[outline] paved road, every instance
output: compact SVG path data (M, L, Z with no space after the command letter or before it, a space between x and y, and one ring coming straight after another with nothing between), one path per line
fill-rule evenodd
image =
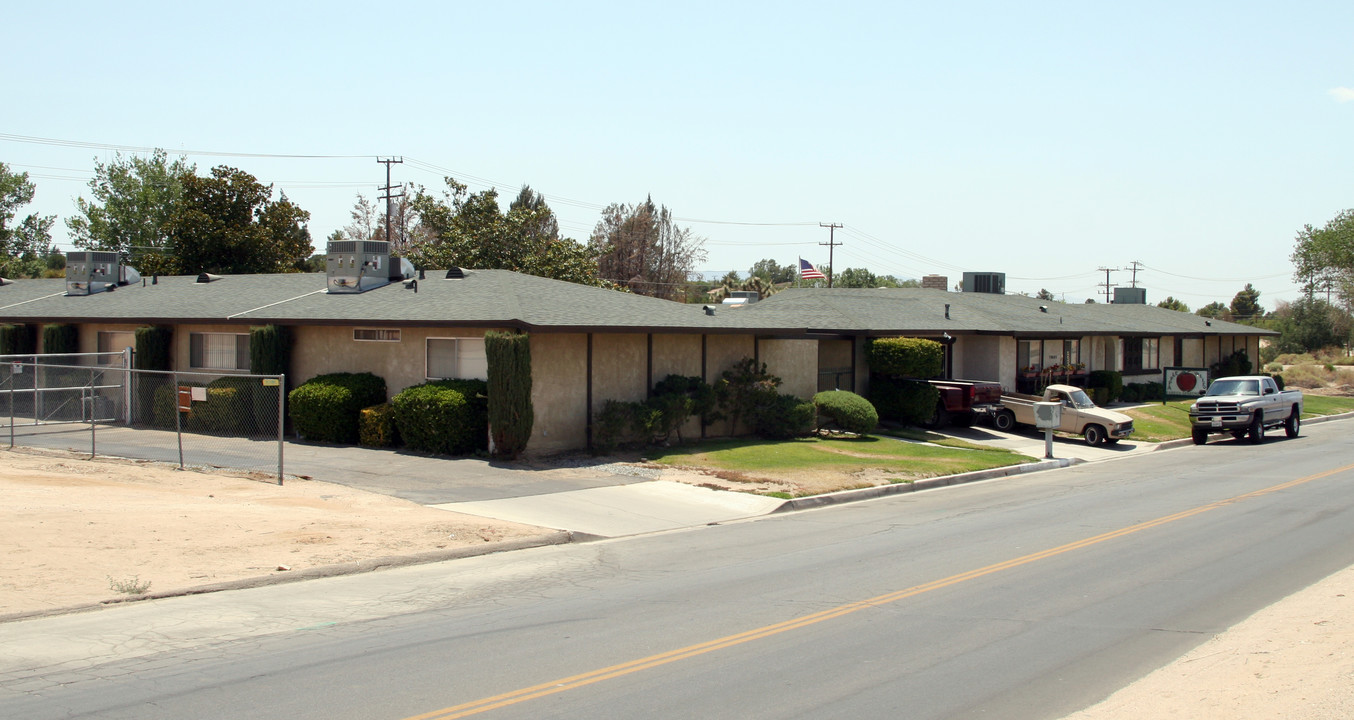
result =
M705 717L718 718L1053 718L1089 704L1268 604L1354 561L1354 453L1342 422L1310 427L1297 441L1274 439L1260 446L1225 442L814 511L620 540L564 546L273 588L174 599L8 625L0 639L0 718L374 718Z

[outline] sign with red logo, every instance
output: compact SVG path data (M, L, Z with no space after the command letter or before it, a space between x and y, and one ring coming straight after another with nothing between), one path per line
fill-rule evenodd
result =
M1208 387L1208 370L1204 368L1168 367L1163 369L1163 382L1167 396L1180 396L1193 397L1202 396Z

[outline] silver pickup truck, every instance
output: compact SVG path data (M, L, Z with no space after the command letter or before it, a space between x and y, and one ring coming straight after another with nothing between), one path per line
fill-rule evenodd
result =
M1298 437L1304 397L1300 391L1281 391L1272 377L1265 375L1224 377L1214 381L1203 396L1190 407L1190 414L1193 443L1200 445L1207 443L1208 434L1230 432L1236 440L1246 436L1253 445L1262 442L1265 430L1282 426L1288 438Z

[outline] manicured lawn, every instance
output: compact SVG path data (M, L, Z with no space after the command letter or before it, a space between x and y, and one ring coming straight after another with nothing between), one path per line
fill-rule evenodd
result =
M971 449L944 447L871 436L857 439L806 438L778 441L751 439L721 440L647 451L647 457L657 463L772 475L777 473L814 471L845 472L872 469L904 473L911 477L929 477L1011 465L1029 461L1027 457L1004 450L975 446Z
M1188 413L1192 400L1177 400L1164 404L1156 403L1121 411L1134 418L1134 429L1133 440L1157 442L1190 437L1190 427ZM1354 411L1354 398L1305 394L1303 419Z

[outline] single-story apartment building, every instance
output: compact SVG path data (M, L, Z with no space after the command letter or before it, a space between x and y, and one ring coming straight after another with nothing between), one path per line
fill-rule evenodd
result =
M535 423L527 452L541 454L587 447L591 418L607 400L643 400L656 382L673 373L712 380L744 357L755 358L783 380L781 391L807 398L821 389L868 390L864 345L872 337L901 336L933 338L947 345L947 376L995 380L1014 391L1026 376L1054 365L1084 371L1103 369L1123 371L1126 382L1160 380L1162 366L1206 366L1239 349L1258 359L1259 341L1268 331L1145 305L1067 305L1019 296L923 289L790 289L744 306L685 304L499 270L430 271L416 279L407 268L395 278L385 278L387 261L336 258L332 246L327 273L137 278L92 293L78 279L15 280L0 284L0 323L71 324L78 328L81 352L114 351L133 345L133 331L144 324L173 327L173 365L177 369L247 373L250 326L288 325L294 338L289 387L322 373L367 371L385 378L390 395L431 378L486 377L483 334L490 329L527 331L531 338ZM380 243L362 243L379 256Z

